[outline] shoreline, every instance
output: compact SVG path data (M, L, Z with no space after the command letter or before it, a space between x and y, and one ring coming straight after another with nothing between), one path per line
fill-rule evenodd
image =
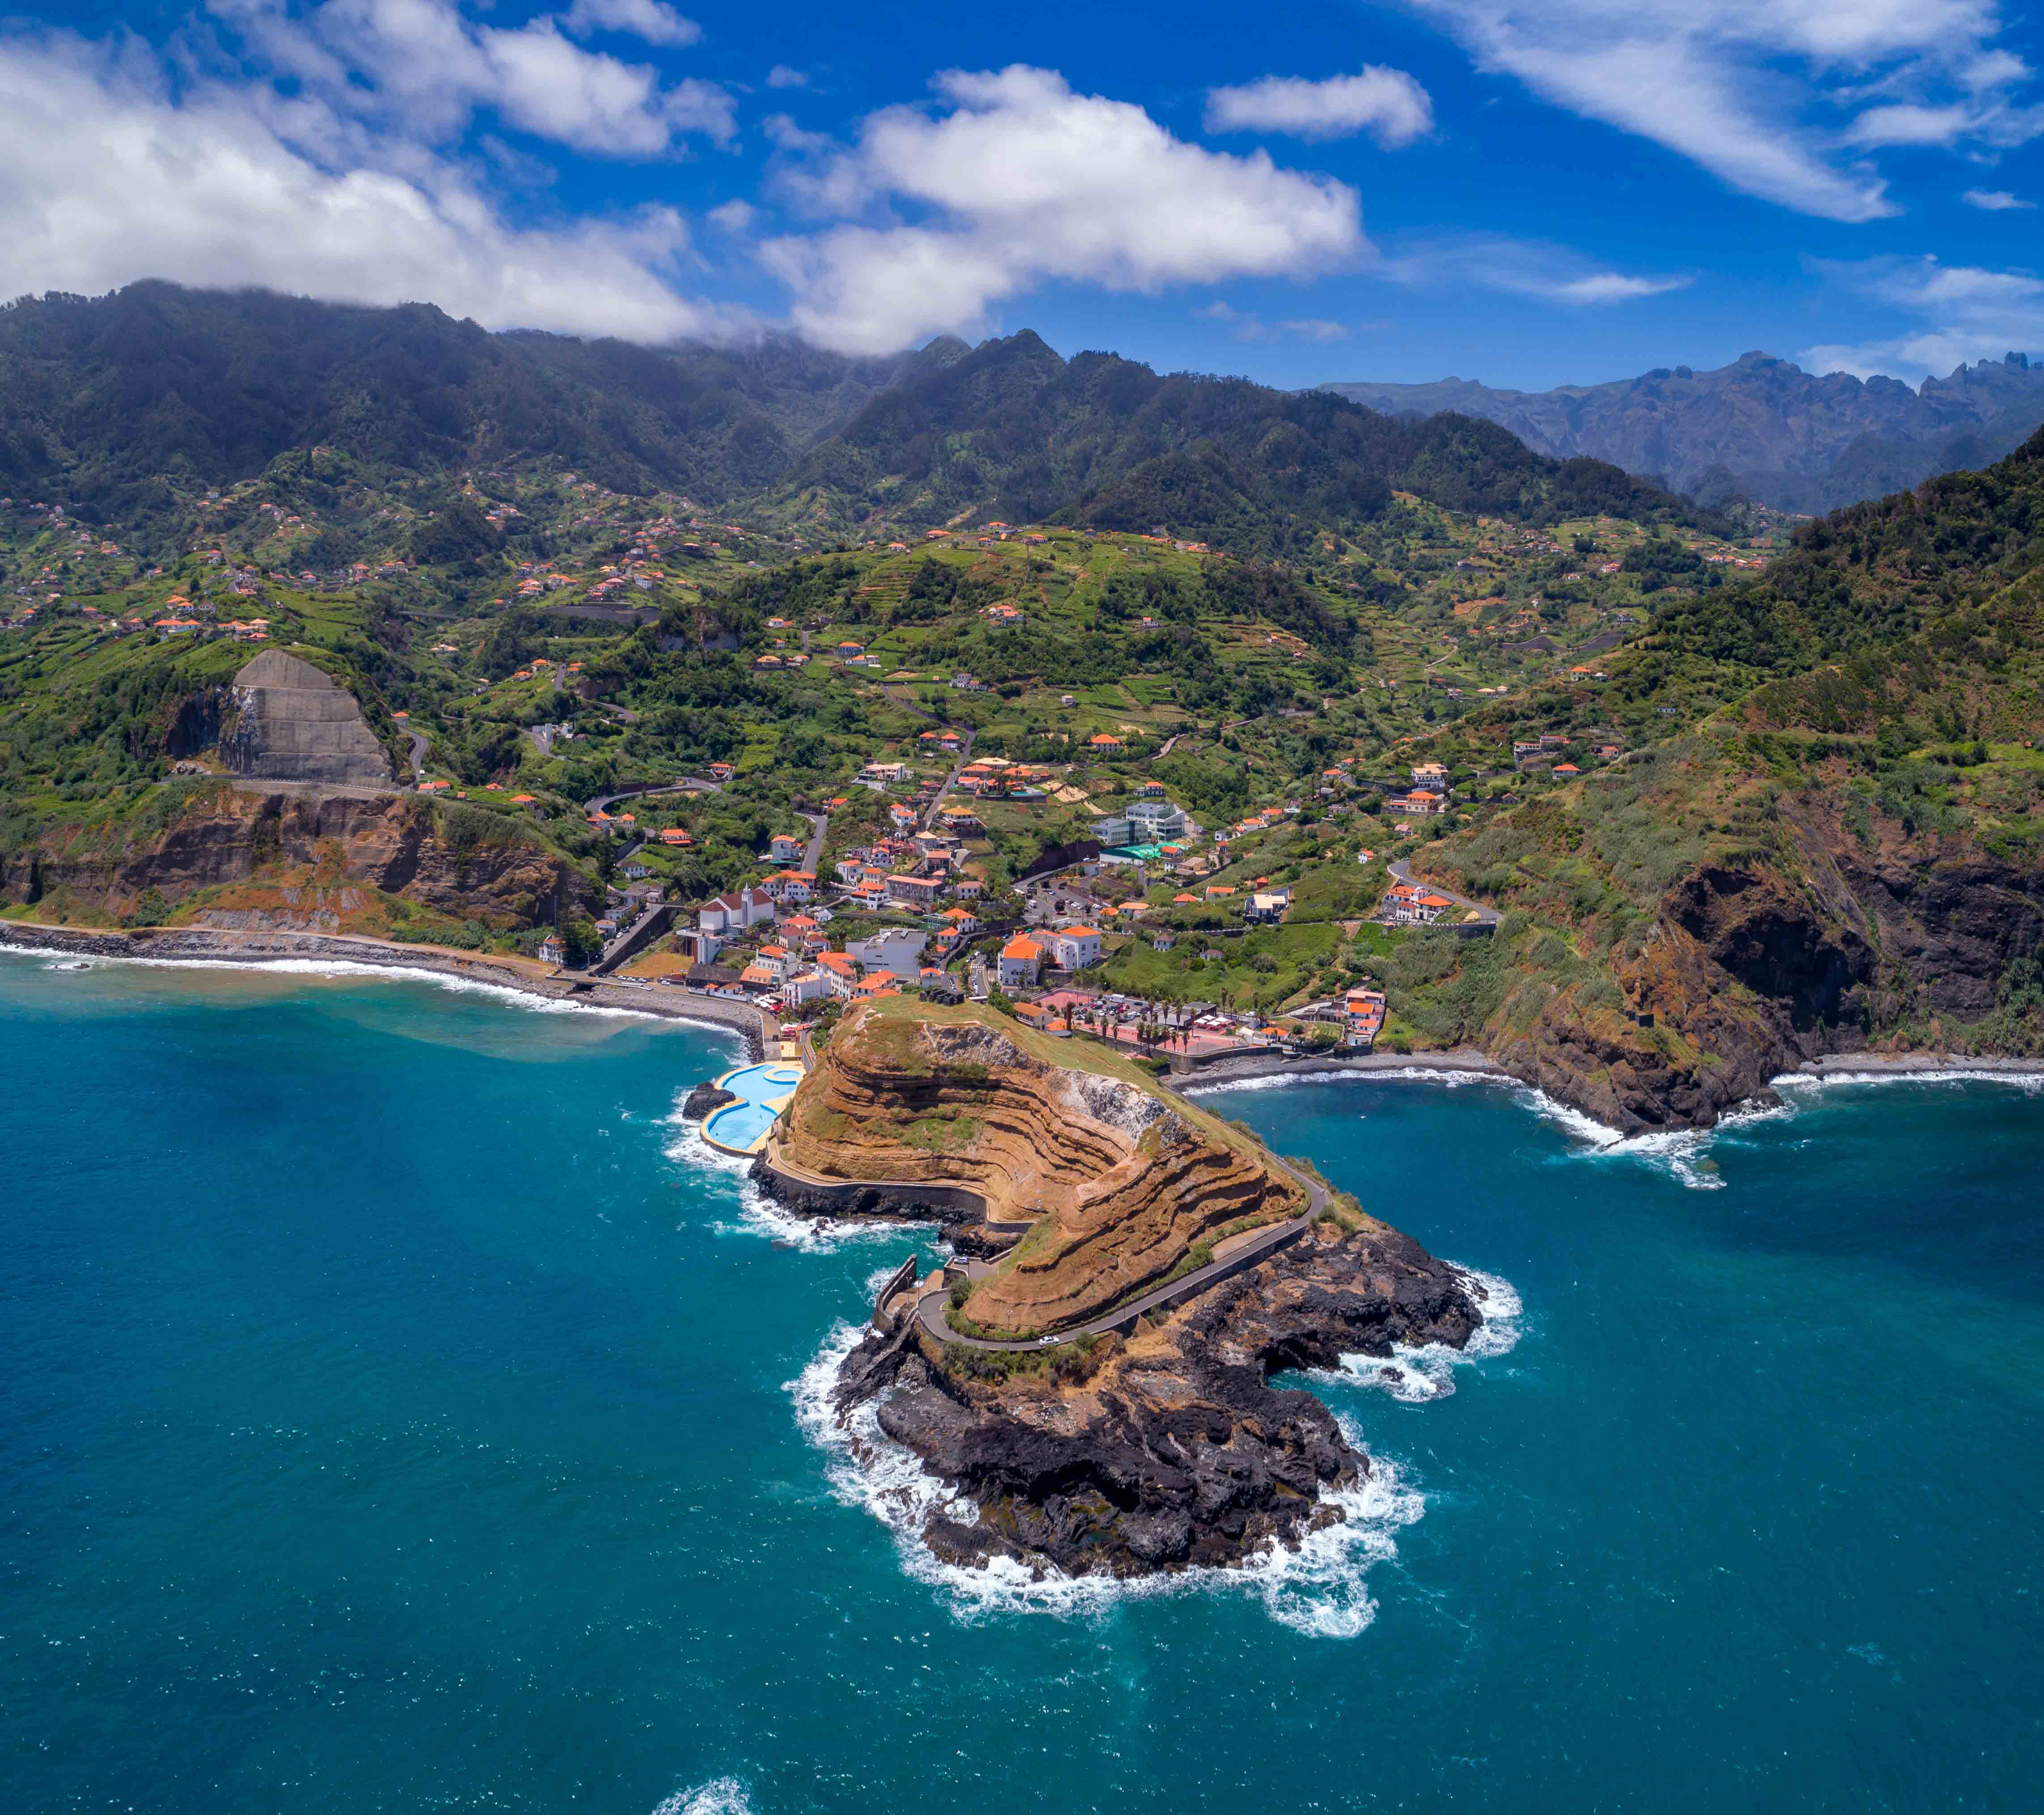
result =
M572 1006L584 1006L702 1025L740 1037L754 1063L764 1059L766 1025L759 1010L751 1004L683 992L673 985L635 986L550 974L536 963L480 957L444 947L404 944L357 935L279 931L250 932L196 928L108 929L59 926L17 920L0 920L0 948L110 960L223 963L255 969L287 960L344 962L394 972L423 974Z
M1864 1078L1874 1082L1952 1072L2026 1076L2044 1079L2044 1056L2022 1057L1914 1052L1902 1054L1869 1053L1827 1055L1806 1062L1770 1079L1771 1085L1827 1078Z
M1523 1082L1503 1065L1475 1048L1460 1048L1448 1051L1401 1054L1387 1052L1337 1057L1289 1058L1274 1053L1219 1059L1201 1066L1189 1075L1174 1073L1159 1080L1179 1094L1190 1094L1266 1078L1377 1073L1401 1074L1416 1071L1462 1075L1479 1074L1514 1084Z

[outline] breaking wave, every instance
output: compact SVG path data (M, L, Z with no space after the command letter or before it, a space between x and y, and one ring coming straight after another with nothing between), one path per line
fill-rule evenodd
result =
M1095 1575L1070 1576L1047 1567L1039 1573L1007 1558L971 1570L939 1561L924 1546L920 1536L929 1519L941 1515L970 1523L978 1509L880 1430L872 1401L840 1414L831 1398L843 1363L866 1332L840 1322L798 1378L787 1382L800 1429L829 1459L825 1473L834 1498L877 1517L893 1533L905 1574L943 1593L960 1623L1032 1613L1066 1618L1101 1617L1124 1601L1210 1591L1254 1594L1272 1620L1308 1636L1347 1640L1368 1629L1378 1609L1366 1584L1370 1569L1397 1558L1396 1532L1423 1517L1426 1501L1392 1459L1371 1455L1367 1476L1354 1487L1323 1493L1323 1502L1341 1510L1343 1519L1307 1535L1295 1551L1274 1545L1235 1568L1204 1567L1128 1581ZM1365 1448L1359 1432L1337 1414L1344 1436L1359 1452Z
M102 965L178 971L204 971L332 979L359 979L422 982L455 993L487 996L532 1013L580 1015L666 1023L685 1018L626 1008L597 1005L542 996L509 986L456 976L421 966L375 964L342 959L307 958L239 959L218 957L163 958L93 952L87 961L92 968ZM0 954L73 960L82 955L58 948L24 945L0 947ZM717 1022L688 1021L686 1024L732 1036L734 1030Z
M662 1801L652 1812L652 1815L752 1815L752 1808L746 1788L736 1778L722 1776L687 1790L678 1791Z
M1983 1082L2005 1085L2031 1095L2044 1094L2044 1071L1947 1066L1917 1069L1899 1067L1834 1071L1823 1074L1788 1073L1770 1080L1776 1090L1815 1093L1835 1087L1897 1083L1913 1083L1947 1086Z
M900 1237L906 1232L924 1230L936 1225L892 1218L841 1218L804 1216L792 1211L762 1190L750 1178L752 1159L717 1149L701 1136L700 1122L685 1117L680 1110L687 1093L678 1092L664 1125L674 1132L662 1149L667 1159L693 1168L722 1172L734 1182L737 1201L736 1220L719 1220L710 1225L714 1235L759 1237L809 1253L827 1252L855 1242Z
M1419 1403L1451 1396L1455 1390L1454 1371L1458 1366L1504 1355L1516 1348L1523 1332L1523 1304L1516 1288L1500 1276L1450 1263L1479 1302L1485 1321L1462 1349L1439 1342L1397 1348L1389 1357L1356 1354L1343 1355L1338 1377L1381 1390L1405 1403Z

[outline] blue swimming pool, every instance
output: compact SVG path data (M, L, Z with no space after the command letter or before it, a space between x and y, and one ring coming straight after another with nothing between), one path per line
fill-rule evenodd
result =
M747 1154L757 1152L803 1076L801 1067L790 1063L768 1063L740 1068L717 1080L719 1088L735 1093L740 1100L712 1112L705 1120L702 1132L713 1144L733 1152Z

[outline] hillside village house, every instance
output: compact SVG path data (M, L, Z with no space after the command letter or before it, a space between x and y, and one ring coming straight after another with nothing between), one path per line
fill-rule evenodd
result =
M943 878L897 875L889 877L886 885L887 898L914 912L928 912L935 909L946 886Z
M835 993L832 977L820 968L798 972L788 979L780 991L784 1003L791 1008L828 999Z
M847 941L845 954L868 972L886 968L898 975L914 976L920 967L920 959L928 942L928 935L917 929L889 928L861 940Z
M817 956L816 969L828 978L832 994L840 1000L851 1000L859 979L859 968L855 961L843 952L827 951Z
M743 890L714 898L697 909L697 929L712 933L731 933L758 925L771 924L777 917L777 906L771 895L763 888Z
M1050 934L1047 940L1058 968L1074 972L1099 963L1102 936L1099 931L1089 926L1076 926L1058 930Z
M1002 990L1035 986L1044 953L1042 947L1026 935L1018 935L1001 948L997 963L997 980Z
M1386 892L1380 917L1393 924L1431 924L1454 906L1446 896L1416 884L1394 883Z
M761 886L777 903L792 905L806 904L813 898L816 879L813 872L790 871L778 873L766 879Z
M791 864L800 860L805 848L805 840L793 833L774 834L769 842L769 852L772 862L781 864Z

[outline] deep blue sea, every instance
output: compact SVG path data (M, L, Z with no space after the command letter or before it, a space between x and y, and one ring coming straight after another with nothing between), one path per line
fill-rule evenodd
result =
M1470 1360L1412 1355L1393 1375L1313 1379L1379 1463L1340 1540L1262 1575L1135 1594L969 1584L920 1563L888 1522L931 1490L901 1459L828 1426L815 1388L878 1274L912 1245L901 1229L823 1239L776 1221L672 1119L679 1093L732 1061L717 1034L402 980L102 965L81 973L9 955L0 983L0 1809L211 1815L266 1811L934 1812L994 1815L1028 1810L2032 1811L2044 1807L2044 1095L1984 1082L1827 1086L1707 1140L1600 1152L1529 1095L1490 1086L1356 1079L1238 1090L1215 1100L1519 1305Z

